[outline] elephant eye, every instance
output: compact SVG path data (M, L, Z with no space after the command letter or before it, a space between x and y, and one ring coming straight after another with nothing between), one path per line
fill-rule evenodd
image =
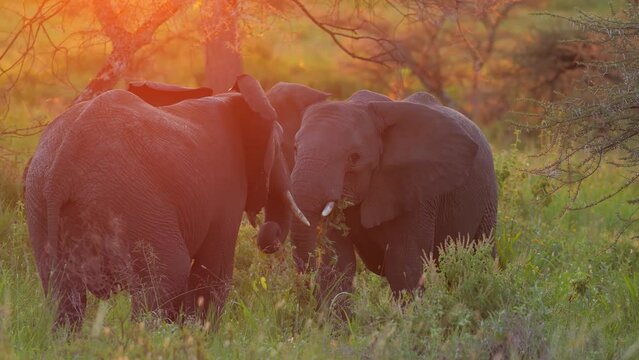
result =
M349 161L351 165L354 165L360 160L361 156L357 153L352 153L349 157Z

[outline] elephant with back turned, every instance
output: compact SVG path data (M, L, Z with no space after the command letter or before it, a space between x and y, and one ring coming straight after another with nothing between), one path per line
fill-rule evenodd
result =
M288 172L280 147L281 129L276 121L277 115L256 80L246 75L239 77L234 92L186 100L169 106L153 107L129 91L113 90L73 106L57 118L47 127L25 174L25 198L28 227L38 270L44 289L57 304L56 325L68 323L77 328L84 316L87 290L103 299L122 288L131 292L134 314L143 309L155 311L171 319L176 317L181 306L189 313L205 313L211 304L216 312L222 307L229 290L232 275L235 243L243 211L254 215L272 198L294 207L289 190ZM281 218L286 228L290 222L289 212Z
M385 277L394 293L419 288L424 258L431 254L437 257L438 249L448 237L463 236L478 240L491 235L496 223L497 187L490 146L478 127L461 113L440 104L432 95L423 92L415 94L401 101L393 101L385 96L362 89L345 101L320 101L304 110L293 124L299 124L299 131L291 126L284 136L291 137L295 133L295 159L291 178L293 195L304 214L310 220L311 228L294 221L292 228L295 261L300 272L313 269L316 262L313 258L317 244L316 226L322 217L329 215L338 200L346 198L354 205L343 211L350 231L346 237L334 230L328 232L336 256L323 256L319 270L321 293L325 295L341 291L351 291L357 253L370 271ZM285 93L285 83L280 91Z

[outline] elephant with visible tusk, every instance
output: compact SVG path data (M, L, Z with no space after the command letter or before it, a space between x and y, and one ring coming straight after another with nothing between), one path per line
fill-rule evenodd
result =
M316 225L334 211L339 200L346 199L353 205L343 211L350 231L346 237L334 229L328 232L335 256L324 256L318 272L321 296L331 296L338 292L351 291L356 264L355 257L356 252L369 270L386 278L394 294L419 288L424 258L432 254L436 259L438 250L447 237L464 237L480 240L491 235L496 225L497 201L497 185L490 146L479 128L461 113L442 105L432 95L422 92L414 94L401 101L394 101L380 94L362 89L345 101L319 101L301 112L300 116L283 136L295 136L294 163L291 180L292 194L312 227L295 221L292 226L294 257L299 271L314 270L316 262L313 258L317 244Z
M284 228L289 226L291 213L298 216L300 223L307 222L295 204L291 195L287 166L281 150L282 129L277 122L277 115L258 82L250 76L241 75L232 92L211 96L206 92L185 92L181 89L160 87L151 83L132 87L129 92L121 90L108 91L91 100L74 105L54 120L45 131L25 173L25 202L28 227L38 270L45 292L57 305L56 326L68 324L77 329L84 318L87 290L102 299L121 289L131 292L133 314L145 309L154 311L169 319L175 319L181 307L188 313L205 314L211 305L216 313L222 308L229 290L233 271L235 243L243 211L254 215L271 200L290 209L279 217ZM152 106L133 93L162 100Z

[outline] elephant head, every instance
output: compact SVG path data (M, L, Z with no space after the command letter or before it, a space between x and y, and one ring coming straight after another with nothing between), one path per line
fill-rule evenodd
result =
M283 134L281 144L282 153L284 157L284 164L288 169L292 169L294 164L294 148L295 134L298 130L304 113L311 105L326 101L330 94L317 90L301 84L279 82L267 92L268 99L278 114L278 119L283 129ZM286 199L287 194L269 192L269 197L265 209L265 219L258 234L258 246L264 253L271 253L278 250L288 235L291 223L291 213L298 217L303 216L300 210L290 205L292 199Z
M478 148L460 122L440 111L434 99L422 96L416 96L397 102L368 91L360 91L344 102L324 102L311 107L304 114L300 129L295 138L296 147L295 166L291 176L293 194L299 206L311 223L311 227L303 226L296 222L291 229L295 249L294 255L299 271L308 269L310 257L316 246L316 236L315 227L323 216L327 216L337 201L344 198L359 207L359 220L363 228L371 228L393 219L404 213L415 209L423 199L447 193L463 184L470 173Z

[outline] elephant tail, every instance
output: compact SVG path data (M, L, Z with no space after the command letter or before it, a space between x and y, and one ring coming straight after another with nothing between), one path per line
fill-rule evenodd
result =
M46 196L46 222L47 226L46 237L46 241L44 245L44 260L42 263L43 268L41 272L43 286L46 295L51 289L51 276L60 276L65 264L62 254L63 246L60 237L60 228L61 210L68 201L68 195L64 192L58 190L54 192L47 191L49 196Z
M59 216L60 214L59 205L52 201L47 201L46 212L46 222L47 226L46 239L43 250L45 254L44 260L40 265L44 267L41 269L42 283L46 295L49 292L50 278L57 267L59 251L59 243L58 239L59 235Z

